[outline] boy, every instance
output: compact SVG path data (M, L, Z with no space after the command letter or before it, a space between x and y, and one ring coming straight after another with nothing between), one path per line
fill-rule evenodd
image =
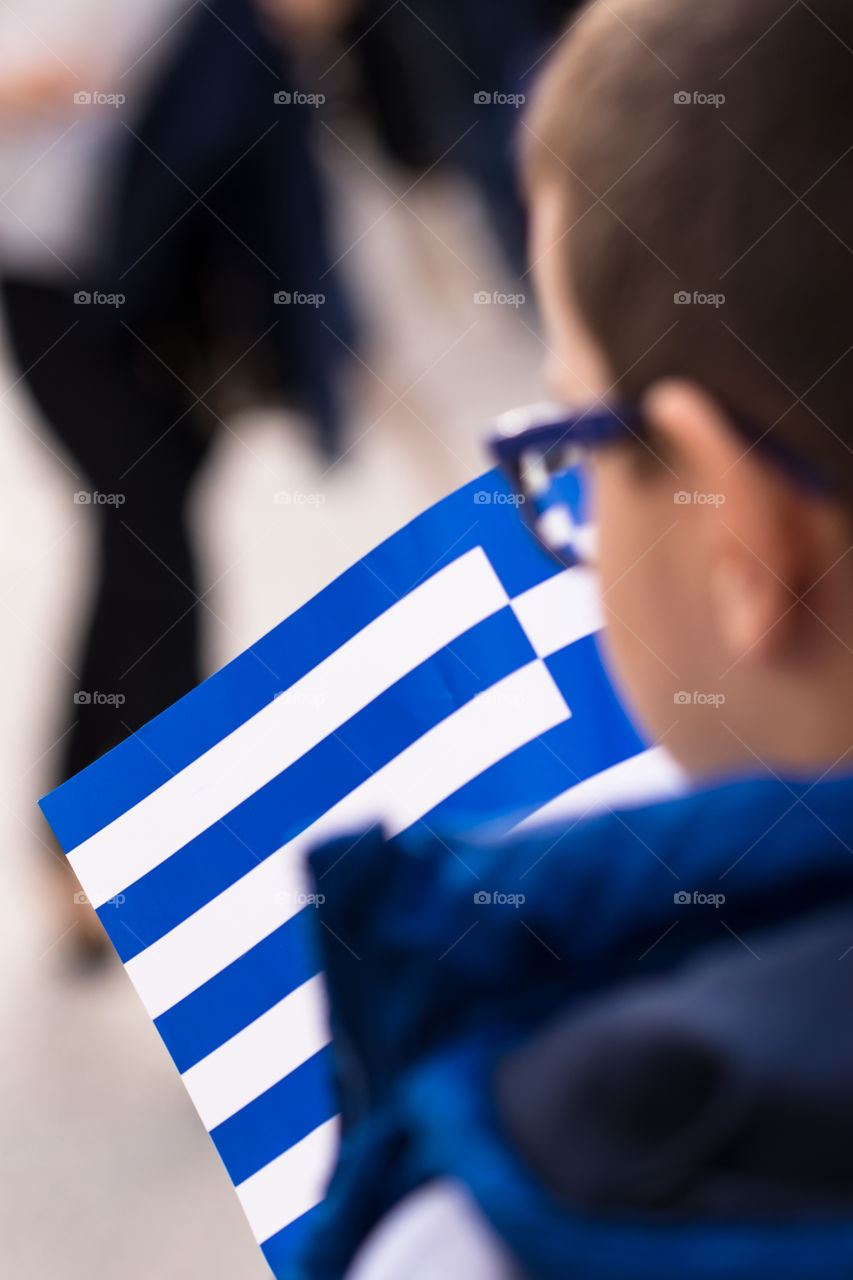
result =
M578 442L588 455L599 530L598 559L610 669L652 742L663 741L694 780L688 796L483 849L424 838L387 844L375 833L317 851L312 864L327 900L320 915L344 1110L345 1140L320 1229L306 1247L305 1275L360 1280L511 1277L840 1277L853 1275L853 1008L848 971L853 955L853 453L853 14L845 0L594 0L555 53L525 131L533 258L557 397L582 411L537 455L519 441L515 473L523 492L533 454L553 468L562 444ZM473 892L482 887L526 894L521 912L477 914Z

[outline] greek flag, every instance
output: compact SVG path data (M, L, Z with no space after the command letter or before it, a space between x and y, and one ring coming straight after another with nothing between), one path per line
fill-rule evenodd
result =
M232 662L94 764L43 799L40 804L158 1029L225 1165L272 1272L282 1278L322 1196L336 1151L336 1123L323 983L311 942L312 889L303 877L304 850L328 837L381 822L390 836L425 821L433 829L512 824L588 804L613 788L644 790L662 772L657 752L645 751L604 675L596 643L600 607L589 571L552 564L523 526L512 495L496 471L461 488L403 528Z

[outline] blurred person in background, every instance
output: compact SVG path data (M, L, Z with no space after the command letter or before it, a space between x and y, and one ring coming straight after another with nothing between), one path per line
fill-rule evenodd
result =
M246 404L273 400L309 414L321 450L334 452L339 421L338 370L353 333L327 248L322 190L309 143L310 107L282 104L298 88L283 40L247 0L219 0L200 6L185 0L155 0L119 6L99 0L21 0L0 9L0 274L9 343L27 388L59 443L77 491L73 499L97 521L96 584L73 688L72 724L65 740L62 777L80 770L201 680L199 649L201 598L187 509L192 486L227 415ZM75 909L77 943L99 945L102 934L93 914ZM297 291L314 295L322 289L324 308L283 304Z
M406 171L421 175L438 166L462 175L478 194L504 260L504 268L515 284L527 274L524 252L525 218L517 187L513 142L519 109L530 86L529 77L579 0L420 0L415 4L388 4L383 0L258 0L269 17L288 39L313 52L322 85L329 70L349 72L352 90L388 157Z
M517 185L514 146L519 109L530 89L529 75L555 36L559 21L574 7L570 0L558 5L546 0L422 0L416 5L397 5L385 16L383 0L365 0L347 32L360 68L360 80L368 113L389 152L402 166L419 173L440 165L464 176L477 192L504 259L509 285L515 288L526 273L524 212Z

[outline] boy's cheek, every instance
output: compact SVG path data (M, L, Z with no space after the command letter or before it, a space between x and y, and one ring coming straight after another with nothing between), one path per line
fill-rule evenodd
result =
M594 459L591 475L591 483L594 517L598 527L598 564L602 590L605 595L618 597L623 583L630 588L630 579L643 572L643 562L654 553L661 521L659 510L660 500L653 485L646 485L635 477L630 459L625 457L622 449L612 449Z
M597 464L593 490L598 521L599 571L605 621L603 653L610 674L639 729L650 743L665 739L668 750L690 772L700 773L730 747L732 741L719 716L709 711L710 699L727 690L720 677L730 661L721 645L707 587L709 577L708 544L700 511L675 504L671 477L652 474L637 477L630 459L620 461L614 454ZM698 691L706 702L689 710L683 705L686 691Z
M594 488L598 536L598 567L605 617L604 651L612 675L646 731L656 735L664 731L672 719L673 697L697 657L686 612L694 607L685 597L689 587L682 582L689 559L687 549L674 544L671 484L652 478L637 479L629 464L612 455L596 465Z

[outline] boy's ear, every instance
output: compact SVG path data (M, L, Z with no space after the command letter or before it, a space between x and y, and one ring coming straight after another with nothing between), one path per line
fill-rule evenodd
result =
M719 404L696 383L675 379L656 382L642 401L643 414L659 440L680 487L679 530L695 572L705 574L711 611L721 641L732 662L748 657L782 660L803 618L799 600L817 578L827 549L818 546L814 502L800 494L790 479L756 447L739 434Z

